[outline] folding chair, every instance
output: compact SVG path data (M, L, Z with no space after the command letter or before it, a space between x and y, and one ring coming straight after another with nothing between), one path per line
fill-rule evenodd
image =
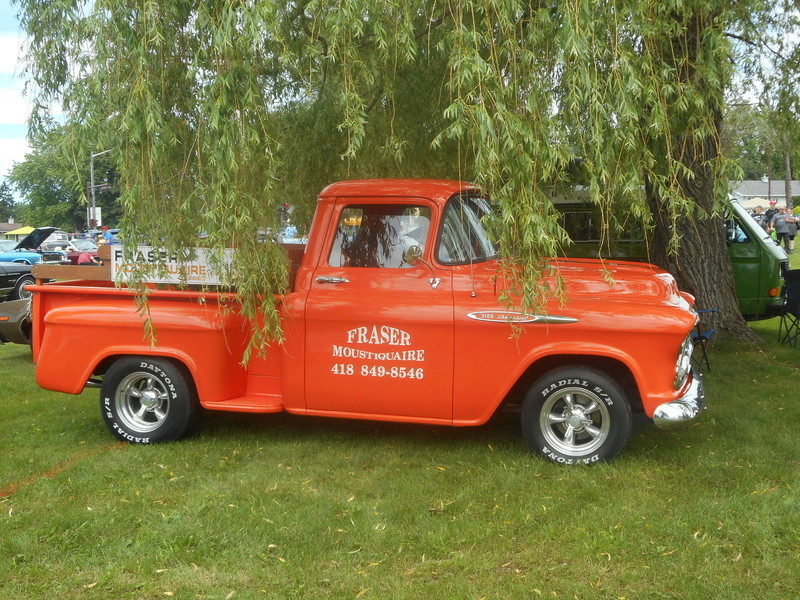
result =
M780 312L780 319L778 337L779 344L786 344L793 348L797 347L798 338L800 337L800 269L787 270L784 275L785 282L784 289L784 302Z
M707 345L716 333L716 329L701 330L701 322L699 319L694 331L691 334L692 341L696 349L699 349L699 358L693 357L698 367L702 369L703 362L710 373L710 365L708 360ZM709 309L694 309L698 315L708 314L717 312L718 308L711 308Z

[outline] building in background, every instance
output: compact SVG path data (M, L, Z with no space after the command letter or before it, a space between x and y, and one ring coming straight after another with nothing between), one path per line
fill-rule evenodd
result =
M775 179L769 180L765 177L760 180L747 180L731 184L731 193L745 209L751 210L760 205L766 209L770 207L770 200L775 200L778 206L786 206L785 182L781 179ZM793 198L800 198L800 181L794 179L791 183L791 193ZM795 199L792 206L798 206L799 202Z

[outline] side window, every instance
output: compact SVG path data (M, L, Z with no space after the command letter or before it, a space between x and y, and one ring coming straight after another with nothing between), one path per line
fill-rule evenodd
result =
M726 221L726 230L728 243L750 243L750 238L741 226L736 219L732 218Z
M329 256L328 264L333 267L396 268L407 268L411 266L403 260L406 250L413 246L419 246L424 249L428 236L431 212L428 207L417 205L369 205L349 206L343 210Z

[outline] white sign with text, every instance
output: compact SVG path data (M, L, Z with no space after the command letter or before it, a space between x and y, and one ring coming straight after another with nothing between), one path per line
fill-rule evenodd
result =
M221 279L210 259L210 250L203 248L194 248L193 253L194 259L186 261L181 260L177 254L170 254L165 250L148 246L137 246L131 258L125 259L122 245L114 245L111 249L111 276L114 281L128 282L132 273L136 271L139 265L146 264L156 265L163 263L164 269L147 276L144 280L151 283L214 285L221 285ZM233 257L233 249L225 249L224 254L224 261L226 265L231 265Z

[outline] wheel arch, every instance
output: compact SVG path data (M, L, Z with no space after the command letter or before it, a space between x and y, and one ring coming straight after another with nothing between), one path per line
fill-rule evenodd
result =
M603 372L616 381L626 394L631 410L635 413L645 412L643 406L638 386L632 371L624 362L616 358L602 355L580 354L551 354L537 359L530 364L517 380L501 403L501 407L520 405L530 387L540 378L547 373L557 369L575 367L587 367Z
M149 352L141 352L118 352L109 354L100 359L92 370L92 377L100 376L104 375L113 364L122 359L134 359L142 357L163 359L170 362L184 374L187 383L197 399L198 394L195 375L186 358L175 354L155 351Z

